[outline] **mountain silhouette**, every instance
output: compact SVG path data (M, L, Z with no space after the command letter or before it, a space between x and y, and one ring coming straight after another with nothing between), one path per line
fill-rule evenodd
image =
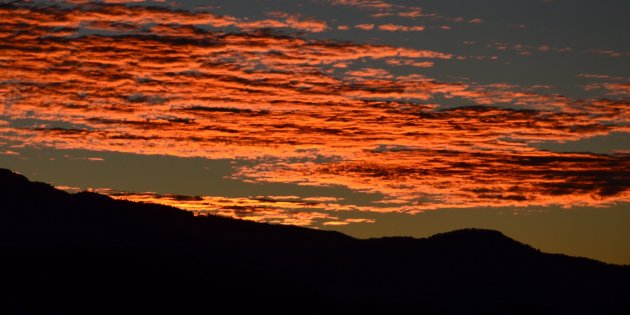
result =
M421 239L398 237L358 240L340 233L289 226L258 223L217 216L195 217L192 213L166 206L115 200L103 195L86 192L70 194L43 183L33 182L9 170L0 168L0 247L2 302L3 314L236 314L255 313L292 314L630 314L630 267L605 264L594 260L544 253L511 239L496 231L473 229L461 230Z

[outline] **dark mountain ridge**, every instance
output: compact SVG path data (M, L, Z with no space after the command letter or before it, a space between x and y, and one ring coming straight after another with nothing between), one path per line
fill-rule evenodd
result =
M114 200L106 196L85 192L71 195L43 183L35 183L8 170L0 169L0 258L2 262L2 290L9 293L1 298L9 314L128 313L176 313L180 314L265 312L302 314L630 314L630 267L610 265L588 259L546 254L494 231L471 229L439 234L423 239L400 237L358 240L340 233L289 226L264 224L215 216L195 217L192 213L165 206Z

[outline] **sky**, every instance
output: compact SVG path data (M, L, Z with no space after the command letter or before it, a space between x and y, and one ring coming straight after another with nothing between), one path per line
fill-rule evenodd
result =
M120 199L155 202L175 206L203 215L216 214L258 221L340 231L361 238L399 235L421 237L465 227L491 228L545 251L587 257L620 264L630 264L630 43L630 2L619 0L448 0L386 1L382 0L114 1L0 1L0 166L71 192L91 190Z

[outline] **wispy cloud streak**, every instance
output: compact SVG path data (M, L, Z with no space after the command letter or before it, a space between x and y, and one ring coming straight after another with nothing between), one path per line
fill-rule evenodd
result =
M344 211L371 211L372 207L344 206L333 202L337 199L327 197L311 198L302 198L295 196L261 196L245 198L231 198L215 196L200 196L162 195L151 193L116 193L106 190L100 191L107 194L116 199L122 199L137 202L147 202L167 205L191 211L198 215L219 215L260 222L307 226L320 225L346 225L352 223L373 223L373 219L359 218L342 219L333 212Z

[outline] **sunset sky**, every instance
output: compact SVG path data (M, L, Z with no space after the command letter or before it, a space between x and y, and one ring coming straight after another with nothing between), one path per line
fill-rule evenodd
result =
M316 0L36 1L0 1L0 166L69 191L93 190L116 198L163 203L198 212L226 215L258 221L337 230L358 237L405 235L421 237L465 227L491 228L545 251L588 257L630 265L630 1L618 0Z

